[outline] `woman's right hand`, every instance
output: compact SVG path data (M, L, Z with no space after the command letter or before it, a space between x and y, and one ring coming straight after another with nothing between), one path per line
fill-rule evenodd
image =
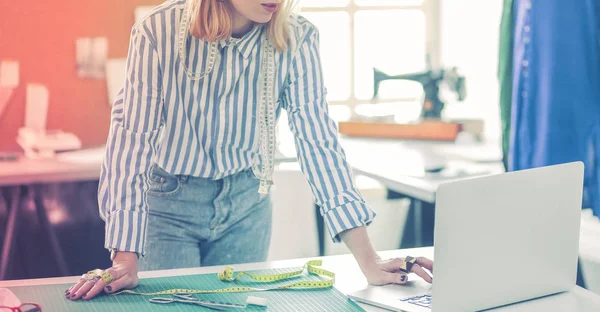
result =
M113 261L113 266L105 271L111 274L114 280L107 285L102 279L97 279L96 282L87 281L82 278L78 283L74 285L66 291L65 296L71 300L76 300L80 299L87 300L92 299L103 291L110 294L123 289L128 289L136 287L139 283L138 272L138 259L136 253L126 252L118 252Z

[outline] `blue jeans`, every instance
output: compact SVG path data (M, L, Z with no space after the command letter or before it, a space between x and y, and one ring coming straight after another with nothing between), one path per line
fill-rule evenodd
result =
M146 255L139 260L140 271L169 269L266 261L271 236L272 208L270 197L258 193L259 180L255 178L251 170L246 170L218 180L214 180L187 176L173 176L157 166L153 166L150 176L150 188L147 194L147 201L149 209L146 243Z

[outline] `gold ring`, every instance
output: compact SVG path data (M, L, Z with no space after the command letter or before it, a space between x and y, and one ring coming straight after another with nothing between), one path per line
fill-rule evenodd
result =
M417 263L417 258L411 257L412 256L408 256L402 261L403 267L400 268L400 270L406 273L410 273L412 269L412 266Z
M101 275L100 273L100 278L104 281L105 285L107 285L113 281L114 279L112 275L108 272L106 271L102 271Z

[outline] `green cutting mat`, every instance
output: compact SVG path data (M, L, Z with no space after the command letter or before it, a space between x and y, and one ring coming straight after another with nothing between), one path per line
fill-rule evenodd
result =
M111 312L124 311L164 312L175 311L185 312L190 311L216 311L200 306L180 303L162 304L156 304L148 302L151 297L128 294L124 294L116 296L104 295L89 301L70 301L64 297L65 290L69 288L72 284L29 287L14 287L10 288L22 302L32 302L40 304L44 312L85 311ZM195 297L202 299L244 304L248 295L268 298L268 308L250 306L244 310L238 309L232 309L231 311L314 311L340 312L365 311L334 288L324 289L283 290L248 293L199 294ZM275 283L257 283L246 277L242 277L241 281L227 282L220 281L215 274L193 275L159 278L142 279L139 286L134 290L141 292L153 292L176 288L203 289L215 289L238 286L261 287L282 285L301 280L324 280L320 276L304 274L300 276ZM283 273L297 270L297 268L252 271L256 273Z

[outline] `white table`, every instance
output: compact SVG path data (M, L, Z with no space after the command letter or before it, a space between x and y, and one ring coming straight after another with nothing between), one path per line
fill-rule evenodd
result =
M477 143L471 144L456 144L452 142L378 139L361 139L342 137L342 145L346 152L348 160L356 173L378 180L389 189L418 200L434 204L437 189L440 184L445 182L479 175L494 174L504 172L500 149L494 145ZM426 172L440 168L445 168L440 172Z
M433 241L433 218L436 193L440 184L449 181L483 175L496 174L504 172L501 147L495 145L478 143L460 144L452 142L409 140L357 138L341 136L341 143L347 155L348 160L355 174L366 176L378 181L388 189L388 198L394 198L398 196L410 198L409 221L406 226L400 248L431 246ZM430 172L440 168L444 168L439 172Z
M336 275L335 287L344 294L360 289L368 285L352 255L335 256L305 259L298 259L259 263L234 265L235 271L248 270L258 270L274 268L299 267L305 264L307 260L318 259L323 259L323 268L333 271ZM556 311L585 312L600 311L600 296L575 286L570 292L492 310L496 312L519 312L523 311L533 312L540 311L549 312ZM215 273L223 270L224 266L145 272L140 272L141 283L146 278ZM69 277L42 279L9 281L0 282L0 287L34 286L43 285L75 283L80 277ZM420 248L416 249L394 250L379 253L383 258L402 257L407 255L433 257L433 248ZM385 310L373 306L357 303L367 311L377 312ZM512 277L517 283L519 277ZM410 278L418 278L412 274Z
M355 174L363 175L379 181L388 189L388 194L399 194L411 198L409 217L400 248L408 248L428 246L433 246L433 216L435 209L436 192L440 184L455 180L485 175L499 174L504 172L501 147L493 144L459 144L452 142L382 139L369 139L342 137L342 144L348 155L348 160L352 166ZM435 169L443 166L448 168L450 172L445 176L435 173L425 173L426 169ZM580 265L578 269L577 284L585 287ZM464 174L452 175L464 170ZM369 151L368 155L361 151Z

